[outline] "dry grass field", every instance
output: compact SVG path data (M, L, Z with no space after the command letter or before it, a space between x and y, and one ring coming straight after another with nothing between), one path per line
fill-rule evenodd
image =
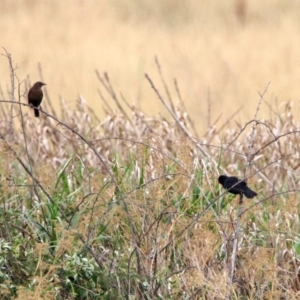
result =
M300 43L299 25L300 1L291 1L269 0L262 2L258 0L204 1L189 0L137 1L117 0L109 1L97 0L81 1L77 0L27 1L16 1L4 0L0 2L1 16L0 20L1 36L1 46L6 48L12 55L19 67L18 75L22 81L29 76L32 82L40 78L37 65L41 64L45 81L52 101L57 105L60 96L70 103L74 103L80 93L99 116L103 116L98 93L99 83L94 71L107 72L118 93L122 93L128 102L140 105L150 113L164 112L163 107L156 100L144 76L147 72L155 79L159 78L153 57L158 57L167 81L171 86L171 93L175 94L172 85L174 78L177 79L182 96L198 127L199 132L203 133L208 124L214 122L221 113L223 122L241 107L241 111L234 119L240 122L253 117L258 100L257 92L262 90L271 82L265 101L274 106L287 101L298 103L300 96L298 85L300 81ZM9 85L9 74L3 58L0 71L2 90ZM261 111L261 117L269 116L269 108L264 104ZM298 117L298 104L293 109Z
M144 111L132 107L129 119L124 111L108 112L102 123L82 100L73 109L63 102L60 113L45 103L39 120L27 114L28 108L13 104L15 118L10 118L10 104L1 102L0 155L1 194L0 217L0 293L1 299L53 299L57 300L102 299L212 299L298 299L300 291L299 200L299 145L300 122L296 120L289 105L280 114L275 111L269 120L250 120L240 129L208 130L204 136L194 140L195 133L188 114L184 109L184 104L170 109L171 121L158 117L147 116ZM248 183L259 195L253 199L244 201L227 193L217 183L218 176L225 173L248 177ZM153 90L158 100L164 100L166 92L162 96ZM114 92L108 100L114 101ZM103 79L102 90L107 82ZM14 127L18 123L22 128Z
M231 300L246 299L300 299L300 263L299 206L300 158L299 83L300 42L299 27L300 3L296 1L216 1L125 1L4 1L0 2L0 23L2 43L0 97L0 299L110 300L137 299ZM228 194L218 183L219 174L229 174L248 179L248 185L259 194L251 200ZM17 102L28 102L21 95L37 78L47 82L40 119L34 118L32 109ZM9 52L18 68L12 73L5 50ZM14 101L7 101L14 86ZM18 80L24 81L18 91ZM10 78L16 79L13 88Z

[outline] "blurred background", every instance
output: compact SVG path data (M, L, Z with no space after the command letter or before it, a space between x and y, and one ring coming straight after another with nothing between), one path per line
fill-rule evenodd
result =
M155 55L160 62L165 79L175 102L178 100L173 82L177 79L181 95L199 131L204 131L218 119L219 126L239 110L232 120L243 124L254 116L259 99L258 92L263 92L270 81L270 85L259 114L259 118L268 118L271 113L271 108L277 111L283 109L288 101L293 101L295 116L299 111L300 88L300 1L296 0L285 1L279 0L232 0L228 1L218 0L109 0L63 0L40 1L34 0L19 1L1 0L0 5L1 16L0 21L1 35L0 46L5 48L12 56L14 63L18 65L17 74L22 81L29 77L31 84L40 79L38 66L40 62L47 90L54 105L59 105L60 97L72 105L81 94L89 105L99 116L103 118L102 105L98 91L101 86L95 73L96 68L100 73L107 72L117 93L121 93L127 101L141 107L149 114L165 113L165 109L158 99L145 78L145 72L149 75L162 93L163 87L155 62ZM0 65L1 87L5 93L9 89L10 77L8 63L5 57L1 56Z

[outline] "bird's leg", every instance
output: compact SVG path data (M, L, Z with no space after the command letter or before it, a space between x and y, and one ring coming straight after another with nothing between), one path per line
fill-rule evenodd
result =
M243 193L241 193L239 199L239 204L240 206L243 202Z

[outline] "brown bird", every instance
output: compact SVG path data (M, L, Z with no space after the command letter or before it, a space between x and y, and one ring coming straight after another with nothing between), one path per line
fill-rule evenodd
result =
M31 106L37 107L34 110L35 117L39 117L39 110L37 109L40 105L42 101L43 95L42 86L46 85L45 83L38 81L31 87L28 93L28 104Z

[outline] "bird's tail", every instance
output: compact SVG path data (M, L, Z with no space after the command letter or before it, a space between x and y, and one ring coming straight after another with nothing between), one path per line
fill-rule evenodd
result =
M244 195L248 198L252 198L256 196L257 194L257 193L253 191L249 188L248 187L245 191L244 189Z
M34 111L35 117L39 117L39 110L38 109L34 109Z

